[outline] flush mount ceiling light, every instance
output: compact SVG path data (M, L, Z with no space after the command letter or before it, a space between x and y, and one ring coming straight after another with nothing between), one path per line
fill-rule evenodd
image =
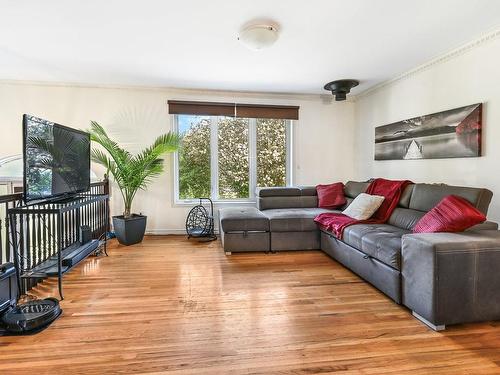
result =
M257 51L262 49L267 48L274 44L278 38L278 30L276 26L264 24L259 24L255 25L251 25L243 28L239 33L238 40L249 49Z
M341 101L346 100L346 96L354 86L355 87L359 85L359 81L351 79L341 79L343 80L338 80L327 83L324 87L325 90L331 91L334 96L335 94L335 101Z

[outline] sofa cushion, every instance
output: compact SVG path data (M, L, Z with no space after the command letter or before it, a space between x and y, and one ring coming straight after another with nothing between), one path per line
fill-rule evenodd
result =
M486 221L486 216L480 211L469 203L465 198L452 195L443 198L441 202L431 210L423 216L415 226L413 230L414 233L454 232L461 232L476 225Z
M343 208L342 206L342 210L346 208L351 204L354 199L349 197L346 197L346 204L345 204Z
M487 214L488 207L492 198L492 192L487 189L453 186L442 184L415 184L413 190L410 201L409 208L427 212L433 208L445 197L451 195L456 195L467 200L475 207L485 214Z
M345 185L344 191L347 199L354 198L361 193L364 193L367 189L370 183L371 182L364 182L348 181ZM409 184L403 191L401 195L400 199L397 205L404 208L409 208L410 200L413 192L414 184Z
M388 224L404 229L408 230L412 230L416 224L425 214L425 212L405 208L397 207L393 212L387 222Z
M325 185L317 185L316 187L318 198L318 206L322 208L333 209L338 208L346 204L346 199L344 195L344 184L341 182Z
M360 194L365 192L369 185L369 182L364 182L348 181L345 185L344 190L346 197L355 198Z
M301 196L301 189L297 187L256 187L256 197L274 197L279 196L277 197L290 196Z
M411 183L404 189L402 193L399 201L398 203L398 207L409 208L410 201L413 191L415 184Z
M345 215L357 220L366 220L370 218L379 208L385 200L385 196L372 195L364 193L360 193L342 213Z
M263 213L254 207L240 207L238 208L228 208L220 209L219 212L221 230L225 232L259 231L269 231L269 220Z
M257 197L257 206L259 210L277 209L300 208L318 208L318 201L317 196L270 196L268 197Z
M320 208L292 208L290 209L271 209L263 211L263 214L269 219L271 232L289 232L312 231L319 230L313 219L319 214L327 212L341 212L338 211Z
M300 188L301 196L316 196L317 194L316 187L314 186L298 186L299 190Z
M357 249L387 265L399 270L401 265L401 239L404 234L411 233L410 231L387 224L357 224L348 227L344 230L343 241L348 244Z

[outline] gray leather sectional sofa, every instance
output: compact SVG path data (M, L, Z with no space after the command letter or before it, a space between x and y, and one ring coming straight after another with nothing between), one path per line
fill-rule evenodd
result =
M496 223L486 222L461 233L437 233L413 234L411 230L422 216L448 195L457 195L466 199L486 215L493 194L487 189L461 187L439 184L412 184L407 187L401 197L398 206L386 224L358 224L346 228L343 239L339 240L326 230L318 227L313 220L315 216L328 210L317 207L316 189L311 187L261 188L257 189L257 207L220 209L219 214L221 239L226 253L248 251L321 250L378 288L397 303L407 306L417 318L436 330L445 329L444 325L500 319L500 232ZM345 186L347 205L359 194L366 190L368 183L349 181Z

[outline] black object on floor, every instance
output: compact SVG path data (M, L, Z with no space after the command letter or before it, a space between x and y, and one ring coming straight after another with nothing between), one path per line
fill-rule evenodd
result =
M40 331L47 327L51 323L61 315L62 311L58 300L50 297L45 299L32 301L12 307L1 318L1 324L8 333L19 334L28 334Z
M189 213L186 220L186 231L188 235L188 239L192 237L197 238L209 240L209 241L218 239L217 238L214 232L214 216L213 203L210 198L199 198L199 204L192 208ZM210 204L210 214L208 211L203 205L203 201L208 201Z
M61 256L62 272L63 274L67 272L85 258L89 255L97 250L100 244L99 240L93 240L82 245L78 242L73 244L65 249L61 251ZM41 278L49 276L58 276L58 258L56 254L24 274L22 277L37 277Z
M83 245L91 241L92 239L92 232L90 226L86 225L81 225L79 228L79 241L81 245Z
M11 262L0 266L0 329L4 330L3 334L30 334L41 331L61 315L62 311L58 300L54 298L50 298L32 301L22 304L16 305L18 295L17 274L14 266Z
M16 303L18 294L17 276L14 264L12 263L6 263L1 265L0 266L0 316L7 310Z

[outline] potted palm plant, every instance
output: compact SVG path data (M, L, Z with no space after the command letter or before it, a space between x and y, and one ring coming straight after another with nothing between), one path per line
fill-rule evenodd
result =
M117 239L121 244L130 245L141 242L145 233L147 217L142 215L133 214L131 210L134 198L139 190L145 190L150 182L164 171L164 165L162 155L176 151L180 144L180 136L171 132L159 136L152 145L146 148L137 155L133 155L118 145L118 143L110 139L103 127L96 122L92 120L90 132L91 140L103 148L92 149L92 161L102 165L107 169L107 174L113 176L121 192L124 204L124 210L123 215L113 216L113 225Z

